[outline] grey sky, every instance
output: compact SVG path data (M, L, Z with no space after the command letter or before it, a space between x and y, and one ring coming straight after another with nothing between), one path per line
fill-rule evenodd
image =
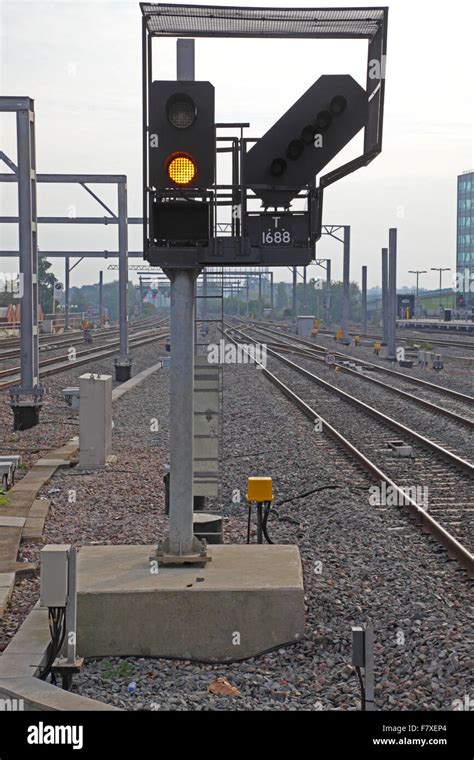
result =
M388 227L399 227L399 285L414 284L408 269L455 266L456 215L456 174L473 167L472 1L454 0L440 13L438 4L424 0L398 0L389 6L388 47L383 153L372 164L329 188L325 197L324 222L352 225L351 278L360 281L360 267L367 263L369 287L380 283L380 249L388 244ZM38 171L43 172L87 172L127 174L129 182L129 215L141 215L141 14L138 2L97 1L27 2L0 1L1 50L0 55L1 95L29 95L35 100ZM216 120L221 121L250 121L252 136L262 134L321 74L350 73L364 85L366 41L196 40L196 79L210 80L216 88ZM43 249L115 249L116 233L113 228L42 225L38 242ZM101 209L80 187L40 185L39 214L63 215L74 205L77 215L102 215ZM155 78L175 78L175 40L157 41ZM0 148L15 159L15 124L13 115L0 115ZM342 277L342 245L323 237L316 255L333 258L333 278ZM98 269L108 267L104 260L80 263L71 281L78 285L96 280ZM1 185L0 190L1 214L16 214L15 186ZM0 225L0 249L17 247L17 235L12 225ZM337 163L356 154L361 138L357 138L337 159ZM419 280L423 287L437 287L438 275L433 271ZM130 232L130 249L140 249L140 228ZM115 204L115 193L106 187L100 191L107 203ZM13 260L0 259L0 272L14 269ZM287 2L258 0L254 5L285 6ZM64 263L57 259L53 269L62 279ZM299 0L298 6L317 7L317 3ZM349 6L347 0L320 5ZM290 272L282 268L280 278L290 280ZM115 273L106 272L105 280L115 279ZM377 6L383 3L357 3L361 6ZM219 5L237 5L220 0Z

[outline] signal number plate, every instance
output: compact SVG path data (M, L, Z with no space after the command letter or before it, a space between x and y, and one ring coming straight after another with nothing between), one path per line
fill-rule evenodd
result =
M268 214L261 217L261 246L293 246L293 237L292 232L291 217L284 215L272 215Z

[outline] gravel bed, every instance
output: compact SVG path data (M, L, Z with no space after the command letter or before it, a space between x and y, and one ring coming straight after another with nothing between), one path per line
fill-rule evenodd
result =
M21 454L23 467L18 474L19 480L37 460L52 450L62 445L79 432L77 412L72 412L64 403L61 391L64 387L78 385L78 377L87 372L115 375L112 356L75 369L45 378L47 393L40 417L40 424L31 430L12 432L13 415L7 403L8 394L2 394L4 403L0 403L0 454ZM66 541L91 542L99 535L104 535L104 544L108 538L102 530L102 524L99 501L94 515L82 505L79 496L76 504L68 502L68 490L74 488L79 479L69 471L67 491L65 484L65 470L59 470L52 481L41 490L39 496L50 498L52 502L44 536L45 543ZM123 468L129 471L121 491L106 469L96 480L94 488L101 498L109 500L113 481L112 492L125 500L123 507L116 508L109 527L109 542L125 543L123 532L128 529L129 517L126 507L130 494L130 473L133 466L125 453L119 453L116 469ZM38 598L39 592L39 578L26 578L16 584L10 605L0 623L0 652L4 649ZM137 374L158 361L159 355L162 351L158 343L132 349L133 375ZM113 405L114 425L113 438L120 438L129 445L128 434L124 432L120 417L120 409L126 394ZM39 561L40 544L21 544L18 561ZM86 499L90 490L87 485L91 476L84 474L83 479ZM130 542L142 542L142 538L130 538ZM151 509L152 499L143 509ZM114 387L118 384L113 380Z
M132 710L318 710L322 709L355 710L359 708L359 690L351 666L351 625L372 621L375 628L377 703L379 709L453 709L453 701L469 693L469 585L464 573L399 510L375 508L368 503L369 479L330 441L314 433L312 426L252 367L226 367L224 505L228 505L233 489L244 493L247 476L259 473L273 476L276 505L282 519L274 518L268 530L276 542L299 544L304 565L307 614L306 637L299 643L241 663L214 665L146 658L92 660L74 682L74 691ZM157 374L152 385L144 384L138 401L131 392L123 400L123 421L135 422L138 409L144 403L148 415L151 396L165 417L155 440L163 455L169 430L166 421L166 370ZM140 484L129 504L131 523L121 541L136 540L137 522L148 518L135 511L134 503L143 504L150 461L143 456L136 463L136 482ZM83 509L95 514L100 501L102 534L111 538L108 525L118 505L115 496L97 497L98 478L89 482L89 498ZM246 533L246 509L235 505L225 525L226 541L243 541ZM222 676L241 692L237 697L227 697L208 694L208 685ZM162 489L159 457L152 457L155 481L153 503L157 503ZM150 434L137 426L128 440L138 443ZM129 476L116 471L113 491L117 492ZM157 530L138 536L143 543L155 539ZM159 507L152 526L163 527ZM78 541L82 520L73 528ZM67 506L61 507L65 532ZM315 572L317 562L322 562L322 572ZM48 521L48 536L55 523ZM57 540L67 538L58 530Z
M447 418L443 418L426 408L419 406L414 402L400 397L360 376L343 372L335 372L334 368L326 366L323 362L316 362L303 357L289 355L289 359L332 385L366 403L397 421L445 447L459 456L468 460L472 459L474 453L472 432L465 426ZM276 362L273 366L284 366Z
M396 371L411 377L417 377L444 387L464 393L472 395L474 387L474 367L465 364L447 360L444 364L443 370L439 371L434 370L430 367L422 368L415 366L411 369L398 366L394 367ZM346 354L349 358L361 359L386 368L393 368L386 358L387 349L383 347L379 356L374 355L373 346L361 345L356 347L353 342L351 346L345 346L331 336L319 333L317 338L309 338L308 340L331 350ZM294 327L285 323L268 323L268 327L274 331L281 327L283 334L294 335ZM391 376L385 373L379 377L386 382L392 382ZM266 323L258 323L260 327L264 328ZM443 358L443 347L440 347L440 352ZM472 351L466 354L472 357ZM270 334L268 339L270 343Z
M45 350L47 344L40 344L39 355L40 365L43 360L57 359L65 360L68 356L68 350L73 347L79 356L85 350L92 349L107 348L111 343L118 342L119 338L118 332L106 331L108 332L92 332L93 343L89 346L82 337L76 334L72 335L70 343L65 341L57 348ZM156 325L147 324L143 325L139 325L136 323L130 323L129 328L129 337L139 336L140 333L149 330ZM19 364L19 356L7 358L0 355L1 365L1 369L14 368L18 368ZM61 333L56 336L51 336L51 344L55 344L55 338L61 339L65 336ZM47 370L48 364L43 368Z
M72 437L78 434L78 414L72 411L66 406L62 393L62 388L78 386L80 375L88 372L110 374L113 379L113 387L118 385L115 380L114 356L109 356L75 368L71 362L71 370L44 377L43 381L46 393L40 416L40 425L25 431L13 431L13 415L9 405L8 390L0 394L0 454L21 454L24 466L29 467L48 452L60 446ZM131 349L130 353L133 362L132 371L133 376L157 362L162 350L158 342Z
M469 420L472 416L472 402L460 400L447 394L443 386L435 389L420 384L416 385L410 381L414 375L409 369L403 374L398 375L365 370L364 374L360 374L358 382L363 384L372 391L377 389L375 382L368 386L372 378L381 382L387 386L400 389L412 396L418 397L451 411ZM320 361L321 356L314 360L304 359L306 367L310 369L320 367L327 370L334 375L334 367L329 368ZM465 378L466 382L464 392L468 394L471 392L471 372L466 368ZM247 329L246 333L250 333L255 339L261 341L264 333ZM359 348L354 346L354 353L351 357L355 354L355 361L363 359L358 352ZM299 362L298 354L289 354L289 358ZM388 389L383 391L382 386L378 386L378 393L389 393ZM440 385L435 381L421 377L427 382L431 382L435 385ZM342 373L343 377L348 378L347 373ZM268 333L268 343L272 336ZM404 375L405 374L409 379L405 380ZM299 345L295 343L295 349Z
M440 456L407 438L405 442L412 445L413 457L401 458L393 454L388 445L389 441L404 439L403 435L364 411L341 399L332 391L315 384L273 357L268 362L269 368L318 413L394 480L397 484L406 488L417 488L415 501L423 506L467 547L473 547L474 541L472 517L472 479L468 473L458 471L456 467ZM388 404L381 410L390 414L391 408ZM443 430L447 423L443 419ZM369 400L372 405L372 393Z
M417 377L453 390L463 393L472 394L474 378L474 369L466 364L450 361L443 347L439 347L439 352L444 360L444 368L440 371L433 370L431 367L421 368L415 365L412 369L395 366L396 371L409 376ZM315 341L319 344L354 357L359 357L364 360L390 368L390 364L385 357L387 349L382 347L380 356L374 355L373 347L359 346L345 346L326 335L319 335ZM472 352L468 352L467 356L472 356Z
M275 504L281 519L274 517L268 527L274 542L298 543L303 560L307 622L305 637L297 644L240 663L213 665L148 658L93 660L74 681L74 691L132 710L359 710L359 688L351 667L351 625L372 621L375 628L376 700L378 709L453 710L453 701L470 693L469 585L465 575L435 542L421 534L402 511L370 507L368 497L369 479L328 439L315 433L312 426L254 367L232 366L225 368L224 469L223 501L230 514L225 521L226 542L246 540L246 505L230 504L235 489L244 494L248 475L270 474L274 481ZM60 471L42 492L52 500L52 508L45 527L45 542L105 543L155 543L165 534L162 475L169 443L168 396L168 370L161 370L116 402L114 412L113 449L118 461L99 472ZM18 583L8 613L0 624L0 648L38 597L38 579ZM224 677L241 692L235 697L211 695L206 689L217 677ZM24 545L21 553L34 560L40 547ZM69 502L69 490L75 490L76 503ZM70 383L63 373L59 388ZM144 346L144 366L151 348Z

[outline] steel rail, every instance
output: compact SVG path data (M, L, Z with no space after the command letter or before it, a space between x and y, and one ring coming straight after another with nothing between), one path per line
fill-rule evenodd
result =
M331 353L346 360L352 360L372 368L377 371L389 374L403 379L416 385L424 386L445 395L461 400L470 404L474 404L474 397L468 395L440 385L396 371L354 356L333 350L329 347L313 343L302 338L265 327L255 328L247 322L240 320L244 325L281 337L285 337L309 347L309 349L326 353Z
M361 408L363 411L381 421L385 424L391 426L399 432L403 433L414 439L422 445L434 451L452 464L469 473L474 473L474 465L417 432L388 416L357 398L326 381L271 349L267 348L267 352L314 383L323 387L347 401L354 406ZM244 332L238 330L238 332L246 338L250 338Z
M107 357L117 353L119 341L116 341L112 347L108 347L104 349L97 348L87 349L79 354L83 358L75 359L74 361L68 360L61 364L65 357L59 357L47 360L48 364L58 363L58 366L47 369L41 372L41 377L54 374L58 374L74 367L83 365L95 360ZM132 337L130 342L130 346L136 348L160 340L169 335L169 332L163 332L146 338ZM18 384L18 373L16 379L0 383L0 392Z
M470 577L474 577L474 555L452 535L427 513L425 509L417 504L415 500L408 496L403 489L370 460L346 438L271 372L253 357L250 357L255 364L259 364L262 372L270 381L312 421L320 420L324 431L346 450L363 468L380 481L385 483L392 488L401 498L402 508L406 508L411 516L431 535L445 548L449 556L455 559L467 572ZM237 345L239 343L225 330L226 337ZM238 329L230 326L230 330L243 334Z
M428 401L382 381L369 375L361 373L339 362L335 362L332 366L338 367L342 371L353 375L360 379L376 384L394 394L405 398L414 403L424 407L434 413L451 419L458 423L474 430L474 420L462 416L455 412ZM296 348L282 343L278 350L286 351L316 361L326 364L324 359L307 349ZM279 345L278 343L268 345L274 348Z
M95 346L91 348L87 348L81 351L76 352L76 356L83 356L89 354L102 348L107 348L119 345L119 341L117 340L108 344L108 346ZM68 357L66 356L59 356L57 357L50 357L39 362L39 367L46 367ZM12 367L0 370L0 377L5 377L14 374L19 374L20 370L20 367ZM134 335L135 339L141 336L139 335L145 336L149 335L152 331L149 329ZM168 335L167 331L164 335ZM76 360L68 360L71 362Z

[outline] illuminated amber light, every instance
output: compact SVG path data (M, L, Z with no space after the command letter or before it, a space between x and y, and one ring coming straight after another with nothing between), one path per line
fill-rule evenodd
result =
M196 176L196 166L193 160L189 156L182 154L183 155L178 155L172 158L168 165L168 175L173 182L179 185L189 185Z

